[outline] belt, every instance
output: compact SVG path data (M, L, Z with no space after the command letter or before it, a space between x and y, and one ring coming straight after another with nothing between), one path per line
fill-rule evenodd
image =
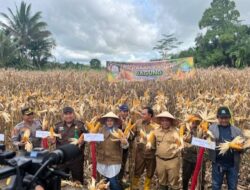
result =
M175 156L171 158L163 158L157 155L156 154L157 158L158 158L164 161L166 161L174 159L178 157L179 156Z

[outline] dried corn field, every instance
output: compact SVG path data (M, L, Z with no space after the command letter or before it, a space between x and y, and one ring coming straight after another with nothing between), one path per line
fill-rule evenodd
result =
M98 72L92 71L88 72L72 71L49 71L45 72L37 71L26 71L0 70L0 84L1 88L0 93L0 133L4 133L8 138L6 144L11 148L10 138L11 130L21 119L20 108L26 105L33 107L38 118L49 126L53 126L56 122L60 120L62 108L67 105L74 107L76 112L76 116L83 121L89 120L93 117L107 112L111 110L116 112L119 104L126 102L130 107L132 113L136 113L145 105L149 105L153 107L156 113L158 113L163 110L168 110L180 119L184 119L187 113L196 113L199 111L208 110L215 113L218 106L224 105L229 106L233 114L235 124L242 128L246 128L250 127L250 69L239 70L220 68L216 69L199 70L190 78L182 80L155 81L123 83L108 83L105 72ZM248 180L250 180L248 162L249 164L248 154L245 154L242 169L240 181L241 189L247 188ZM136 118L136 114L132 115Z

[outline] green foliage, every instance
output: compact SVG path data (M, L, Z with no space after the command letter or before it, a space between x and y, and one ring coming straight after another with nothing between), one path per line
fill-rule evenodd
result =
M10 36L6 35L4 32L0 31L0 66L3 67L7 67L14 59L18 51L18 50L15 43L11 41Z
M240 13L235 7L235 2L231 0L212 0L211 7L207 9L204 13L202 18L199 23L200 29L205 29L206 31L205 35L200 34L196 39L196 51L194 54L196 60L200 66L208 67L209 66L220 66L222 65L230 67L242 67L250 65L250 51L249 46L250 38L250 30L248 26L241 24L239 19Z
M8 7L9 16L5 13L1 13L2 17L7 21L7 23L0 21L0 25L4 30L5 33L9 35L14 43L16 43L19 51L19 55L15 58L20 61L20 66L24 62L19 60L25 60L26 64L30 64L29 67L32 68L40 68L46 64L49 57L51 57L51 51L55 44L54 40L51 37L51 31L46 30L47 24L41 20L41 12L37 12L34 14L31 13L31 4L27 5L25 2L21 2L19 9L17 6L15 12Z
M90 67L93 69L100 69L101 67L101 61L97 59L91 59L90 63Z
M177 38L173 35L175 34L168 34L170 35L162 34L163 38L161 40L157 41L157 43L153 48L153 50L158 50L158 51L161 55L163 59L164 59L168 58L169 52L174 49L178 47L178 46L182 44L182 42L179 42Z

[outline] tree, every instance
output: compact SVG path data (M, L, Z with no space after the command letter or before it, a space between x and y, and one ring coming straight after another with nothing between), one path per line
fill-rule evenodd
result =
M5 67L9 66L16 56L18 50L15 43L12 42L10 37L4 33L5 32L0 31L0 65L1 67Z
M0 25L4 28L5 32L13 37L13 39L18 45L20 52L20 56L32 60L33 65L40 68L41 64L48 59L51 55L50 50L55 46L55 42L51 37L51 31L46 30L47 24L41 20L41 12L37 12L34 14L31 13L31 4L27 5L25 2L21 2L20 8L16 7L15 13L8 7L9 15L2 13L1 14L7 22L0 21Z
M153 47L153 50L158 50L158 51L161 55L163 59L169 58L168 56L170 51L176 48L183 43L181 42L179 42L175 36L174 38L174 34L167 34L169 35L163 34L163 38L156 42L158 43Z
M249 64L249 41L250 43L249 34L249 27L245 25L242 25L239 19L240 14L237 9L236 11L235 2L231 0L213 0L210 7L206 9L199 23L199 27L206 30L206 34L199 34L196 40L196 59L198 63L202 66L212 66L210 65L219 66L224 65L230 67L242 67Z
M96 59L91 59L90 63L90 67L93 69L100 69L101 68L101 64L100 60Z

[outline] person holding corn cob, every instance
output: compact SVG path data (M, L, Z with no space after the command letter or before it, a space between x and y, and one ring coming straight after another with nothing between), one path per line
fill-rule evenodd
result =
M153 176L155 171L156 165L155 150L155 146L152 146L153 133L154 129L159 126L157 124L153 122L154 112L152 108L150 107L145 107L142 111L141 116L142 114L142 119L137 120L135 124L134 132L135 142L135 161L134 176L132 180L131 189L134 190L138 190L139 188L139 181L145 169L146 169L146 176L144 186L144 190L150 190L151 183L151 179Z
M118 178L119 173L121 169L122 163L122 157L123 149L127 149L129 145L128 141L127 140L124 136L122 130L119 129L121 122L120 118L112 112L110 112L100 118L99 122L104 126L99 129L99 133L103 134L104 136L104 141L98 142L96 143L97 157L97 170L100 175L105 177L109 183L110 185L110 190L122 190L122 188Z
M63 112L62 115L63 121L56 123L55 126L54 132L58 134L60 134L61 138L55 138L54 136L54 142L56 143L56 147L59 147L66 144L71 143L71 139L75 139L79 145L81 150L82 154L77 157L71 161L70 161L66 163L62 166L59 167L64 170L68 173L71 172L73 180L78 182L83 183L83 162L84 154L83 133L87 133L88 132L85 127L84 123L80 121L75 119L74 109L72 107L68 107L68 106L63 108Z
M34 113L31 107L25 107L21 109L22 117L23 117L23 121L16 125L13 130L12 133L12 141L14 145L19 151L20 154L24 154L26 151L30 151L35 147L41 147L41 139L36 137L35 135L37 130L42 130L42 125L40 121L34 119Z
M176 118L168 112L165 111L156 116L157 121L160 125L160 127L154 130L154 141L156 148L156 171L158 176L160 188L158 189L162 190L175 189L180 189L179 179L180 165L180 155L181 149L179 149L180 144L180 139L178 131L175 127L178 123Z
M191 145L192 137L196 137L201 138L202 136L202 131L198 128L202 120L202 118L197 114L191 114L193 115L189 115L186 121L190 128L185 130L186 133L184 138L185 144L185 148L183 149L182 156L183 160L182 161L182 184L183 190L188 190L188 185L191 178L194 172L197 160L198 151L198 147ZM205 169L205 165L203 161L203 165L201 179L201 190L204 190L204 185Z
M209 149L209 157L212 162L212 190L220 190L222 186L224 175L226 175L228 188L230 190L237 190L238 175L240 162L240 154L242 150L241 144L229 143L229 150L225 154L221 154L217 148L215 151ZM231 115L229 108L223 106L218 109L217 114L218 124L211 125L209 129L212 133L215 141L217 145L221 143L230 142L236 137L243 135L240 129L234 126L230 123Z
M127 126L126 126L130 119L129 112L129 108L127 104L121 104L123 105L119 106L119 113L118 115L122 122L121 128L124 133L124 129L125 130ZM123 149L122 161L122 165L118 178L119 176L120 183L121 183L124 188L126 185L123 181L124 176L126 172L126 165L128 158L129 153L129 149ZM131 147L131 142L130 144ZM132 141L128 141L130 142Z

